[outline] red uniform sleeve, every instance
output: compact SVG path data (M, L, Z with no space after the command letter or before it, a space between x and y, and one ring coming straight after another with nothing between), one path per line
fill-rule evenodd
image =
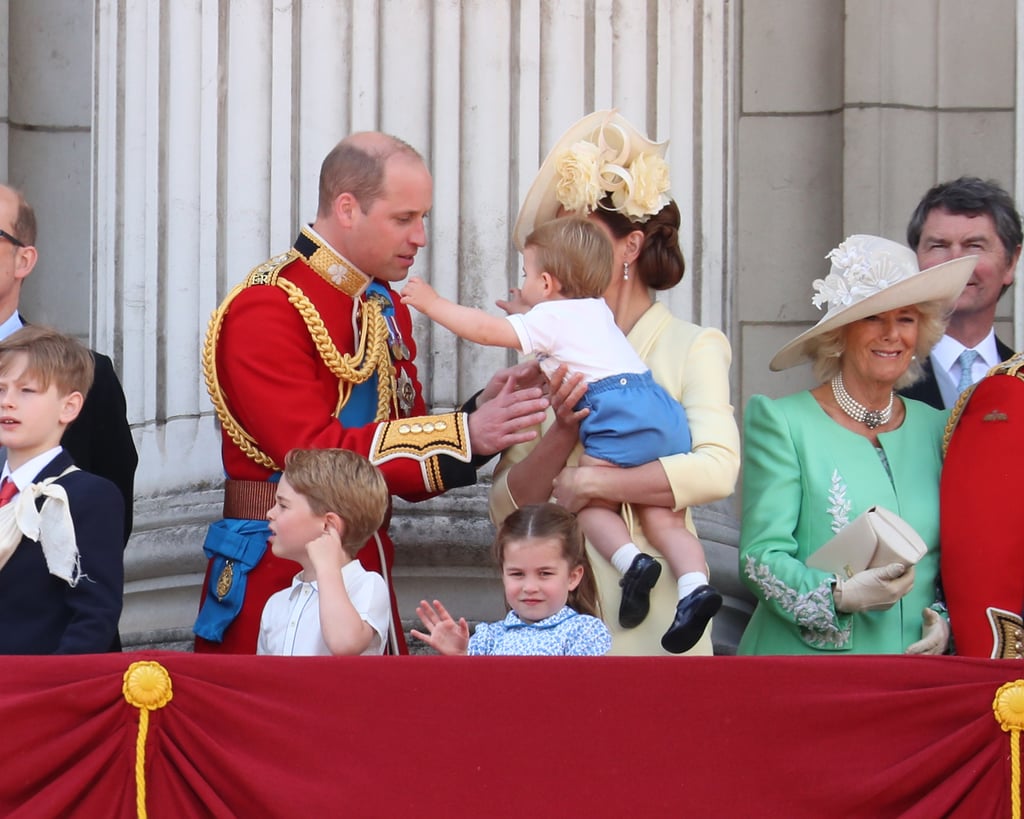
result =
M235 297L224 316L216 348L217 374L229 410L262 451L280 465L291 448L344 448L369 457L382 424L372 423L357 427L344 427L335 415L339 401L339 379L324 362L311 337L306 321L281 288L270 284L249 286ZM413 501L475 482L475 469L463 458L425 451L393 455L378 463L392 493ZM301 282L302 290L316 307L330 340L341 356L351 356L354 347L353 300L320 279ZM263 480L272 472L249 458L224 434L223 459L229 478ZM410 416L420 416L426 413L420 384L412 360L395 362L401 379L402 373L415 391ZM396 319L412 358L415 354L409 311L396 297Z

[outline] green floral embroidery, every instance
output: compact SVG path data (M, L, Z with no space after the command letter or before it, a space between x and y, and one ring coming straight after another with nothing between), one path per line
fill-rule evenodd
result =
M849 514L851 507L851 502L846 499L846 485L837 470L834 470L831 481L831 487L829 495L830 506L826 509L832 518L832 533L837 533L849 523Z
M818 587L803 595L788 586L771 572L766 565L757 562L751 557L747 557L745 573L761 590L765 601L776 600L779 607L793 618L800 630L801 636L809 645L819 648L845 648L851 639L851 623L841 626L837 621L834 609L830 578L826 577Z

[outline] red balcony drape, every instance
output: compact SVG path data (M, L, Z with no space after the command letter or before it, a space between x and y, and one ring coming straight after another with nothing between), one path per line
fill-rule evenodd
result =
M1010 817L1010 738L991 712L997 688L1024 675L1020 663L944 657L716 658L262 658L147 652L136 654L54 658L0 657L0 815L11 817L131 817L136 815L136 742L141 712L122 696L122 675L135 660L157 660L170 674L174 699L151 714L144 751L146 804L150 817L443 816L638 816L883 817Z

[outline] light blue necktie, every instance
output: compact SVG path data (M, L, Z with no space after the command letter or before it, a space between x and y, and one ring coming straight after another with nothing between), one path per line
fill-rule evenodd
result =
M957 387L958 394L962 393L973 384L972 371L973 364L980 354L976 350L970 349L964 349L958 357L958 362L961 368L959 381Z

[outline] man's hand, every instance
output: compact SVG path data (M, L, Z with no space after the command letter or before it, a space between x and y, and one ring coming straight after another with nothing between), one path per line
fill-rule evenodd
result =
M436 599L433 605L422 599L415 611L427 629L427 633L412 629L411 634L444 655L466 655L469 639L469 630L466 620L461 617L457 624L441 603Z
M512 288L509 292L509 299L505 300L499 299L494 302L497 306L508 314L522 314L527 312L532 308L523 300L520 288Z
M439 297L433 287L417 276L411 276L400 293L402 303L410 305L425 314L429 315L429 310L431 306Z
M493 455L506 449L510 446L532 440L539 434L536 428L543 420L549 403L539 387L516 389L516 378L509 374L497 395L482 403L483 395L478 398L476 411L469 414L468 421L470 441L474 455Z

